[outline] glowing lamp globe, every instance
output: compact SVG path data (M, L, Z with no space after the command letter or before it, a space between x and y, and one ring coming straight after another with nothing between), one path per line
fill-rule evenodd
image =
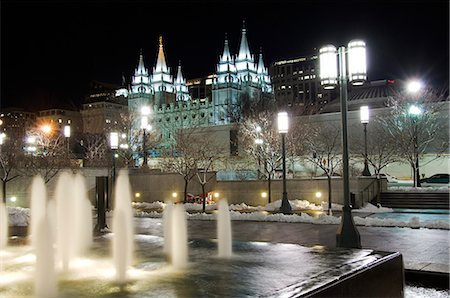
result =
M286 112L279 112L278 115L278 129L279 133L284 134L285 134L288 132L289 124L288 113Z
M110 135L110 145L111 149L116 150L114 149L118 149L119 143L119 134L116 132L111 132Z
M366 49L366 45L364 41L360 40L351 40L348 45L348 67L349 81L354 85L361 85L365 82L367 78Z
M369 123L369 107L367 106L361 106L360 109L360 120L362 124L366 124Z
M332 45L326 45L319 50L319 56L320 76L321 84L324 89L334 89L338 82L337 53L336 47Z

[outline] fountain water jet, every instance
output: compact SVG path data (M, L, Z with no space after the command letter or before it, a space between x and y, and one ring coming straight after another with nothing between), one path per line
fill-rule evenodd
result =
M87 197L87 194L84 177L80 174L76 174L74 178L73 189L75 218L74 229L75 227L74 234L75 256L79 256L86 252L86 251L92 244L93 240L92 229L93 231L92 210L91 204Z
M170 257L171 251L171 237L172 221L173 205L172 201L167 201L163 211L163 227L164 245L163 252L169 257Z
M171 261L173 266L178 269L185 269L188 265L188 255L187 232L187 222L185 209L184 205L180 204L175 204L173 207L171 225L171 242L170 240L171 248Z
M55 266L53 242L50 223L47 215L45 213L36 225L34 237L36 237L35 246L36 261L34 290L36 298L50 298L57 297L57 284L55 270Z
M58 257L61 262L63 271L66 272L69 270L70 262L75 256L75 239L74 235L76 235L75 228L76 230L75 219L76 215L74 211L74 199L72 187L73 185L71 174L64 172L58 177L55 191L56 207L56 213L57 241Z
M125 283L127 278L127 272L126 272L132 263L134 242L133 221L133 215L131 205L131 191L128 178L128 174L126 170L121 170L118 175L115 190L115 206L113 214L113 221L112 225L113 237L113 256L116 272L116 281L119 283Z
M5 205L1 200L0 203L0 250L5 248L7 246L8 238L8 216L7 211Z
M29 229L29 234L31 237L31 244L34 249L37 245L36 241L38 237L34 236L38 224L45 215L46 213L46 209L47 193L44 180L41 176L35 176L32 181L31 189L30 206L30 221L31 221Z
M232 256L232 243L231 224L229 208L226 199L221 199L218 204L218 216L217 225L218 247L218 256L222 258L228 258Z

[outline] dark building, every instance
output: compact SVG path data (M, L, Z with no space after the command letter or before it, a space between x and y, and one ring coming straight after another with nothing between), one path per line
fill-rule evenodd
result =
M317 53L292 59L277 61L271 64L269 71L271 78L276 101L279 107L290 107L312 105L322 106L331 101L330 99L336 98L336 91L331 91L325 90L320 86L319 69L319 62Z

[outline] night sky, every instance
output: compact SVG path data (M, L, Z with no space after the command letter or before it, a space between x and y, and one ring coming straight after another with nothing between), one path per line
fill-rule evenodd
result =
M214 73L218 57L222 53L225 32L227 32L232 52L237 54L243 19L246 23L249 43L252 52L257 54L262 46L266 66L273 61L301 56L309 53L325 44L346 45L351 39L360 38L366 40L368 55L368 80L422 78L425 82L440 86L448 85L449 69L449 1L383 1L324 1L320 0L310 1L176 1L93 1L87 2L62 0L41 2L21 1L1 1L1 107L23 107L30 111L58 107L79 107L89 89L89 81L95 80L120 84L122 72L128 83L137 63L139 52L142 47L146 67L154 67L158 46L158 35L163 35L167 61L174 73L180 59L184 74L189 79Z

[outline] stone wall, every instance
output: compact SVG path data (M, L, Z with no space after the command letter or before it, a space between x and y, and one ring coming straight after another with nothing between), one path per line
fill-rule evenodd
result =
M147 202L164 201L172 197L172 193L177 192L177 200L182 201L184 186L184 180L180 175L172 173L163 173L156 171L129 170L128 174L132 191L133 201ZM268 192L268 184L266 180L237 181L217 181L215 175L211 174L210 182L206 186L206 191L219 192L220 197L227 199L229 203L235 204L244 203L255 206L268 204L268 198L263 198L261 193ZM323 201L328 202L328 186L326 177L309 179L287 179L287 186L288 198L292 200L296 199L307 200L314 203L319 204ZM350 191L356 194L356 207L360 207L367 202L369 198L374 197L376 190L376 179L369 177L350 178ZM31 184L31 178L23 177L12 181L7 186L7 197L17 196L16 206L29 207L29 188ZM81 170L86 179L86 184L89 198L94 205L95 199L95 176L107 176L111 173L107 169L95 168L86 168ZM332 177L332 202L343 204L342 183L342 177ZM281 199L282 193L282 180L272 180L272 201ZM201 194L201 186L195 176L188 184L188 192L195 195ZM57 181L57 176L47 184L47 191L49 198L52 198ZM368 185L370 193L365 195L361 193ZM386 190L387 186L385 178L381 189ZM319 192L323 195L318 199L315 192ZM118 175L120 171L115 174Z

